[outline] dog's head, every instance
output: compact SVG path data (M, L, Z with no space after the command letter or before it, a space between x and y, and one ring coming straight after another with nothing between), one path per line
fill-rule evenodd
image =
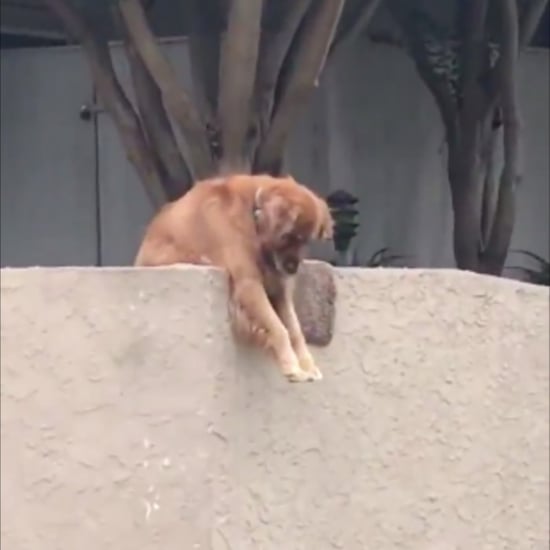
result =
M263 255L270 266L282 275L295 275L304 256L307 245L312 239L331 239L333 232L333 220L326 202L311 191L291 178L275 178L267 185L258 188L255 199L255 215L258 234Z

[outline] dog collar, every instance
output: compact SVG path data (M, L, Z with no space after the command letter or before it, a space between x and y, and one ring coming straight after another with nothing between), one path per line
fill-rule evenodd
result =
M257 230L258 228L258 221L259 215L261 211L260 201L259 201L261 194L262 189L258 188L255 194L252 206L252 217L255 224ZM262 248L260 252L264 262L272 271L277 271L276 264L272 253Z
M274 258L273 253L267 251L263 249L262 248L261 254L265 264L271 271L278 272L277 266Z
M261 194L262 189L260 188L255 192L252 208L252 216L255 223L257 224L259 216L261 209L259 201Z

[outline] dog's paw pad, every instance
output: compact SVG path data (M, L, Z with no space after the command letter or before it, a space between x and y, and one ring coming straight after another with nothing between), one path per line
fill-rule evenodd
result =
M314 379L309 372L304 371L300 369L297 369L284 374L289 382L294 383L300 382L313 381Z
M286 376L289 382L311 382L323 380L323 376L320 370L316 367L305 370L301 369L287 373Z

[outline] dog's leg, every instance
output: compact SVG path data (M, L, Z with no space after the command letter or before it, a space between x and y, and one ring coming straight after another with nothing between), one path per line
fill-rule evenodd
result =
M292 346L288 331L283 324L271 304L261 283L253 278L235 280L231 298L231 318L234 329L240 334L244 333L257 345L273 353L279 367L286 378L292 382L315 380L313 373L300 368L300 363Z
M277 312L288 332L291 344L297 355L301 369L310 374L314 380L321 380L323 377L321 371L316 365L312 355L305 340L294 305L293 298L293 287L291 283L287 283L285 286L281 295L274 300L274 305Z

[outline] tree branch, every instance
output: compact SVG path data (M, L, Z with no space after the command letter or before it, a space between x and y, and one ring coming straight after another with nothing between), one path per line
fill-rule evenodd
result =
M68 33L74 37L82 46L92 74L93 81L104 104L114 123L117 128L128 158L136 169L152 201L156 207L162 206L166 199L161 177L154 159L151 155L141 128L140 121L117 78L113 66L107 43L98 37L74 7L68 2L64 0L45 0L46 4L53 13L57 15L64 25Z
M170 200L176 199L191 187L192 180L184 160L179 149L170 121L163 106L160 90L151 76L138 53L133 39L127 29L124 21L115 10L124 41L140 117L151 148L154 152L163 171L163 181Z
M209 0L207 7L202 0L188 0L183 4L186 9L185 15L191 23L191 31L189 35L189 56L193 81L193 89L200 115L206 126L207 138L214 158L217 162L221 156L221 139L219 125L217 118L221 40L222 33L226 26L226 4L220 0Z
M203 119L211 126L216 125L217 99L219 76L220 40L220 35L213 32L193 32L189 37L189 53L195 91Z
M265 139L258 151L256 159L257 167L261 170L271 171L273 167L279 164L283 155L285 143L299 111L317 85L344 5L344 0L325 0L314 6L310 25L305 27L302 37L302 41L298 48L292 64L286 85L282 92L280 101Z
M214 169L212 155L207 139L205 127L187 95L178 82L172 68L160 49L146 19L140 0L119 0L119 8L128 30L145 65L161 91L163 102L166 108L180 127L191 157L187 163L190 168L194 178L201 178L210 175Z
M244 158L246 138L251 122L251 108L261 30L262 0L232 0L229 13L226 36L222 44L220 68L218 110L222 136L222 168L232 170L245 169L241 164Z
M207 132L218 134L217 107L219 84L219 74L221 42L221 36L226 27L227 11L226 1L220 0L210 0L207 5L201 0L188 0L183 4L186 9L184 13L192 25L189 36L189 54L193 80L193 89L201 115L207 126ZM219 135L215 146L209 138L214 158L219 158L221 149Z
M533 0L527 8L520 21L519 40L519 49L521 50L528 47L538 26L538 25L548 3L548 0Z
M486 250L494 223L497 207L498 191L499 183L496 177L496 161L495 156L498 139L500 135L499 129L492 128L491 120L487 120L483 127L482 132L479 154L480 160L480 170L484 170L484 174L482 183L483 189L481 208L480 238L482 251Z
M479 84L479 79L485 59L484 53L487 46L486 21L489 4L488 0L468 0L465 7L460 8L466 11L463 23L460 30L464 46L464 50L462 58L463 67L462 74L461 93L463 100L463 109L465 121L471 126L477 122L486 107L487 97L482 96L483 92Z
M260 41L259 58L255 86L255 114L257 130L257 138L258 142L266 136L273 112L275 93L282 66L290 48L297 31L311 3L311 0L292 0L287 7L280 29L273 33L266 29L262 34Z
M519 43L518 17L516 0L502 0L501 16L502 20L502 46L501 53L502 65L498 76L501 82L501 103L503 118L503 133L504 155L505 162L504 171L513 172L512 182L516 179L519 159L519 148L520 118L518 106L517 78L517 71Z
M393 18L400 28L405 40L405 45L415 63L419 75L430 91L436 103L442 119L449 147L454 148L457 137L457 109L456 102L449 84L434 72L422 43L421 38L418 34L417 29L413 28L406 10L398 0L389 0L388 7Z
M514 224L515 212L515 192L520 179L520 118L518 104L517 81L517 67L520 35L516 0L501 0L501 62L497 76L500 81L500 91L503 120L503 130L504 164L500 180L496 212L487 248L485 252L486 262L489 266L489 271L501 272L509 245Z

